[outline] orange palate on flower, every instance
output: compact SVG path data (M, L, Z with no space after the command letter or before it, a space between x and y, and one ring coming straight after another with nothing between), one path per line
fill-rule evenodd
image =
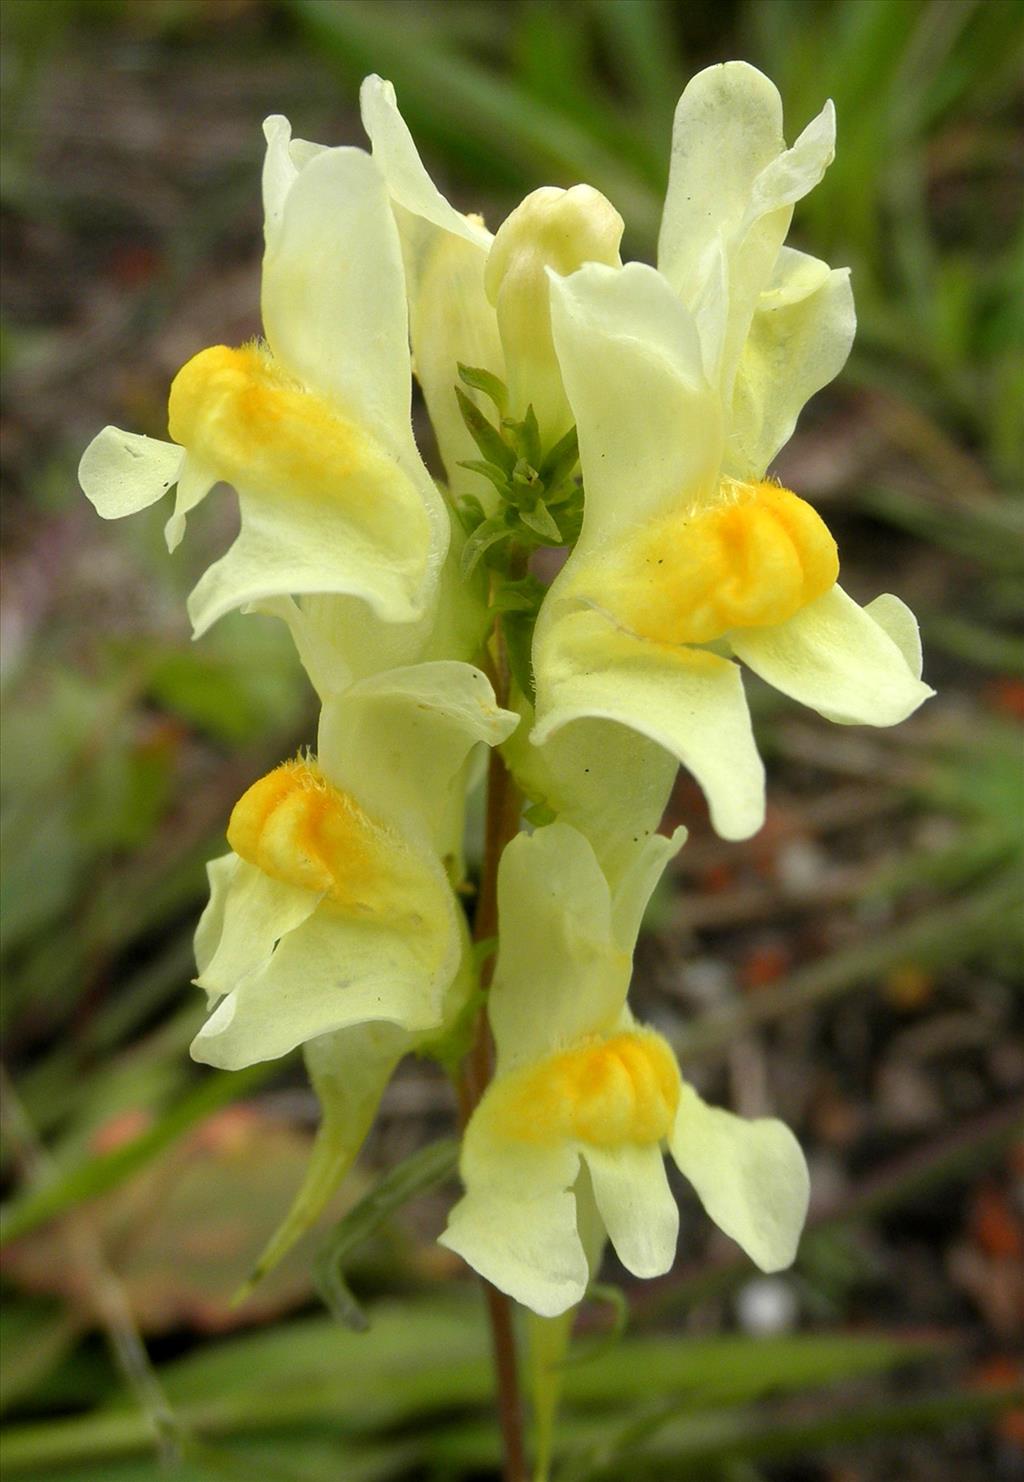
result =
M235 348L216 346L200 351L177 373L170 391L168 414L170 436L226 482L258 494L329 502L349 508L378 540L391 541L404 550L417 525L421 526L424 546L429 542L428 519L418 492L396 462L366 429L346 419L339 409L285 374L268 350L257 343Z
M654 1144L666 1137L673 1124L680 1094L680 1078L675 1058L663 1038L649 1031L626 1031L548 1058L520 1072L515 1072L495 1083L491 1112L497 1120L499 1135L514 1140L547 1145L570 1139L601 1147Z
M631 541L621 562L617 561L608 592L601 597L613 615L641 637L667 644L704 644L735 629L780 625L832 587L840 571L836 543L818 513L800 497L774 483L741 484L728 482L713 504L669 513L647 524Z
M367 816L353 799L328 783L314 763L299 759L283 764L253 784L234 807L227 832L228 842L238 855L268 875L289 884L324 894L334 905L356 914L388 914L403 880L408 880L410 861L401 839Z

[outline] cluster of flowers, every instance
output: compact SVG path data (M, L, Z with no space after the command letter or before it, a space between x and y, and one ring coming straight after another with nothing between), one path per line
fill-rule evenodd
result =
M192 1048L197 1060L234 1069L303 1047L324 1115L307 1181L271 1255L302 1230L355 1158L398 1060L413 1051L457 1068L479 1007L478 964L462 911L464 809L488 748L500 747L530 822L505 848L498 876L499 941L486 1009L496 1049L496 1072L466 1127L460 1168L465 1190L441 1239L493 1283L542 1315L560 1314L581 1300L607 1237L630 1272L653 1277L673 1262L679 1219L662 1158L666 1146L714 1221L768 1271L791 1262L806 1210L809 1180L798 1144L782 1123L710 1109L683 1080L668 1042L633 1019L627 1001L634 942L653 887L684 836L656 833L679 762L699 780L719 834L743 839L761 825L765 789L737 661L837 723L894 724L925 699L915 620L893 595L860 608L839 588L836 544L812 506L765 475L806 400L842 368L856 323L847 273L784 246L794 204L819 181L834 153L831 104L786 148L778 90L754 68L734 62L698 74L678 103L657 267L620 261L621 217L589 186L534 191L494 234L454 209L430 182L387 82L366 80L361 105L373 153L298 141L280 116L265 123L263 342L202 350L176 376L169 395L169 443L106 427L82 457L81 485L103 517L127 516L178 486L166 542L178 545L189 513L220 480L238 491L241 533L192 591L188 608L197 636L233 608L273 614L285 622L322 705L317 748L258 779L235 806L196 938L197 968L212 1009ZM419 457L411 422L412 369L420 382L449 483L439 488ZM540 580L543 547L569 551L549 587ZM495 692L497 642L512 678Z

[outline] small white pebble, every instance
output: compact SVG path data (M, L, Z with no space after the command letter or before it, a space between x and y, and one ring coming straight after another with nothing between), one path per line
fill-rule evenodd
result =
M720 959L705 957L695 959L688 963L683 972L683 986L688 997L698 1006L709 1009L719 1007L733 999L736 994L735 974L731 966Z
M798 897L810 894L820 885L828 871L828 858L824 851L813 841L805 839L791 839L779 849L776 859L776 875L780 885L787 893Z
M798 1313L798 1300L792 1284L782 1277L765 1276L750 1280L738 1290L735 1302L737 1320L745 1332L757 1336L770 1336L792 1331L796 1324Z

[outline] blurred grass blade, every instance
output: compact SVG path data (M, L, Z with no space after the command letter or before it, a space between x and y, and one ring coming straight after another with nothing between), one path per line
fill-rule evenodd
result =
M311 1319L246 1334L163 1366L159 1376L184 1430L207 1439L301 1435L303 1426L340 1429L344 1445L416 1423L421 1436L439 1436L439 1456L453 1454L459 1437L473 1433L466 1407L482 1411L491 1403L492 1385L483 1315L466 1295L375 1306L370 1331L357 1338L328 1318ZM889 1370L936 1355L937 1341L842 1334L750 1341L747 1337L631 1339L593 1363L563 1370L566 1405L560 1430L572 1437L582 1425L595 1440L595 1426L584 1423L585 1415L605 1416L611 1407L648 1403L652 1390L685 1407L729 1405ZM144 1417L126 1407L9 1428L4 1443L5 1474L53 1475L59 1467L146 1454L152 1435ZM733 1437L738 1426L734 1411L701 1414L698 1433L706 1437L709 1427ZM439 1419L463 1411L446 1432L436 1429ZM439 1475L458 1477L462 1472L453 1466ZM607 1420L601 1418L597 1435L607 1435ZM488 1425L489 1445L495 1446L494 1425Z
M671 1478L673 1482L705 1482L727 1465L805 1457L818 1462L825 1448L913 1433L946 1433L951 1426L985 1422L1016 1407L1024 1397L1024 1388L1018 1386L991 1389L955 1387L910 1400L840 1406L831 1405L809 1418L768 1416L753 1411L733 1410L674 1420L669 1413L641 1415L622 1431L621 1441L596 1438L584 1453L578 1453L559 1474L559 1482L620 1482L625 1474L632 1479ZM622 1469L628 1454L628 1473Z
M138 1137L106 1153L94 1157L17 1197L0 1211L0 1246L26 1235L40 1225L83 1202L113 1190L151 1162L159 1154L200 1121L254 1089L280 1068L278 1062L264 1062L240 1071L218 1072L204 1077L199 1086Z

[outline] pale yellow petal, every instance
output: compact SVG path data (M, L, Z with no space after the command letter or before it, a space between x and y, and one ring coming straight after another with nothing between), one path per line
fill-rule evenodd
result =
M541 616L535 644L537 722L532 739L540 746L567 724L584 717L603 718L631 728L658 743L692 772L707 796L715 828L725 838L744 838L757 831L764 817L764 770L756 748L738 666L705 650L642 640L618 628L608 616L592 609L567 609Z
M894 641L883 624L859 606L837 585L778 627L734 631L728 638L733 651L768 683L831 720L846 724L893 725L908 717L934 692L915 675L900 645L908 642L906 617L900 617L901 642Z
M520 788L532 804L541 804L563 822L575 827L589 840L613 891L639 849L658 828L674 783L678 765L676 759L656 743L626 726L601 719L580 718L560 728L539 747L530 740L534 717L533 708L521 700L522 722L503 747L505 758Z
M898 597L890 593L884 593L865 605L864 610L884 631L903 655L912 676L917 679L921 678L923 666L923 655L919 625L911 609Z
M485 229L451 207L434 185L423 165L411 135L399 111L393 85L375 74L364 79L359 93L363 125L371 141L375 161L379 164L394 198L402 207L445 231L463 236L466 240L487 246L491 236Z
M622 267L618 249L625 223L609 201L590 186L578 185L566 190L546 186L532 192L512 211L498 231L488 254L485 281L488 297L495 310L504 354L511 416L522 419L531 405L537 419L542 448L553 445L572 425L551 329L549 277L568 275L585 263L601 263L614 268Z
M193 944L197 970L201 976L213 958L223 933L226 907L230 885L241 862L233 851L208 862L206 868L209 891L209 898L202 912L195 931Z
M625 1001L632 966L630 951L619 946L612 937L612 902L608 884L586 839L574 829L557 822L530 835L520 834L504 849L499 872L500 949L488 1009L497 1047L501 1072L573 1046L584 1036L612 1029Z
M735 61L708 67L690 80L678 103L674 119L670 173L658 245L658 267L685 301L692 303L705 274L705 255L720 233L726 239L740 229L757 175L784 149L782 101L776 87L766 76L745 62Z
M488 511L496 504L497 494L489 480L458 465L481 456L465 424L455 392L456 385L492 420L496 414L490 401L460 382L458 364L489 372L503 382L506 372L495 312L483 288L487 247L413 216L404 207L396 206L396 215L404 250L410 310L410 327L415 373L421 386L452 495L474 494Z
M458 1254L489 1283L541 1316L555 1316L579 1304L590 1280L586 1255L577 1230L575 1198L568 1188L544 1189L535 1194L528 1184L515 1188L471 1190L453 1207L439 1243Z
M679 1223L678 1206L669 1187L661 1144L642 1146L626 1144L615 1148L584 1147L581 1152L589 1171L597 1207L619 1260L635 1276L645 1278L660 1276L670 1269L674 1261Z
M726 404L730 403L740 360L762 292L770 285L792 216L793 204L818 184L834 155L835 133L834 109L830 101L799 137L794 145L768 164L754 182L748 208L734 241L726 246L728 265L728 311L717 381Z
M742 353L734 388L731 421L724 471L740 479L761 478L778 451L789 440L805 402L837 375L846 361L855 335L856 319L848 270L829 270L826 264L783 248L774 282L762 293Z
M315 1037L369 1021L391 1023L413 1032L440 1025L444 992L456 969L457 934L453 920L395 926L341 914L322 907L282 940L263 965L243 979L221 1000L192 1043L192 1058L230 1070L278 1057Z
M431 182L397 106L393 86L375 75L365 79L360 93L363 122L373 146L373 157L383 173L393 202L405 263L413 358L451 488L455 494L474 493L489 509L495 501L493 486L479 476L459 467L460 462L480 457L460 415L454 389L459 384L458 363L482 369L504 380L505 369L495 312L485 293L484 274L491 237L480 221L454 210ZM463 388L491 416L489 403Z
M586 498L583 530L578 551L602 547L664 508L693 502L716 487L722 452L721 406L704 380L696 329L690 315L655 270L636 263L619 270L592 264L564 279L552 278L552 327L567 394L577 425Z
M211 892L210 902L200 919L194 944L199 974L196 981L213 1002L223 997L249 976L264 967L281 940L304 923L318 906L318 894L272 877L232 853L213 862L208 868Z
M518 716L497 706L491 683L478 668L450 660L438 660L389 670L358 682L325 703L320 721L319 756L321 765L334 784L355 796L376 816L391 821L407 837L420 837L436 846L452 804L462 796L462 769L473 746L493 746L506 738L518 723Z
M442 658L470 661L480 656L491 617L486 608L486 590L482 579L463 580L458 559L466 536L453 524L451 546L441 570L436 600L420 619L405 623L381 622L361 598L336 594L305 593L297 601L288 595L264 599L247 607L280 618L289 628L298 653L312 685L323 702L358 680L413 663Z
M697 316L705 345L705 368L727 404L731 403L735 375L759 297L769 282L789 227L794 203L817 184L834 154L835 118L830 102L787 150L783 139L781 99L773 83L745 62L731 62L706 69L691 81L678 104L673 135L673 157L659 246L658 266Z
M411 382L404 277L399 240L385 183L369 155L357 148L326 149L297 170L283 203L279 222L268 238L263 267L261 302L265 332L276 361L299 382L336 406L349 420L367 426L398 453L411 438L409 430Z
M103 519L116 519L132 514L157 502L177 481L185 455L181 446L108 426L93 438L81 458L78 471L79 483L97 512Z
M770 1272L788 1268L795 1256L808 1205L809 1180L805 1159L795 1137L783 1123L769 1118L748 1120L706 1105L692 1088L685 1085L669 1146L676 1163L695 1188L708 1215L725 1233L735 1240L762 1270Z
M180 469L173 512L166 523L164 533L168 550L173 553L184 537L188 514L201 503L217 481L217 477L212 471L205 467L192 455L186 454Z
M411 476L384 444L335 406L290 379L266 352L252 345L237 350L218 345L199 353L177 374L170 392L169 417L171 432L200 467L234 485L240 495L241 531L231 550L205 573L189 600L189 613L199 633L226 611L266 597L317 592L346 593L364 598L385 621L413 621L432 600L449 535L449 521L433 483Z

